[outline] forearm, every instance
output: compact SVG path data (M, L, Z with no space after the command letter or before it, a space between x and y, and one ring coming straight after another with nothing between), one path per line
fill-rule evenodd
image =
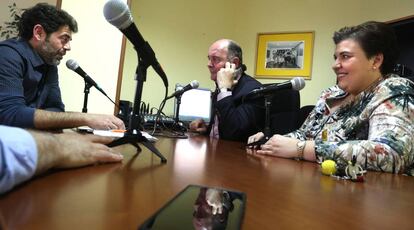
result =
M87 123L86 119L86 115L81 113L61 112L55 112L37 109L34 114L34 124L35 128L40 129L56 129L71 128L86 125Z
M104 130L113 129L125 129L125 126L122 120L112 115L100 114L81 113L73 112L54 112L42 110L35 110L34 121L36 129L57 129L70 128L82 126L88 126L94 129L106 129Z
M306 141L306 144L304 149L303 158L304 160L314 162L316 161L315 146L315 142L313 141Z
M58 163L61 156L57 151L59 147L59 142L55 135L48 133L44 132L30 131L31 134L35 140L37 144L37 150L38 154L37 163L35 174L37 175L42 173L53 167Z

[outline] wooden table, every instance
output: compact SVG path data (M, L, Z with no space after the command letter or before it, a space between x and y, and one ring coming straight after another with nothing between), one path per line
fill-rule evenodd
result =
M267 157L259 158L245 154L243 143L213 140L200 136L194 136L188 139L176 139L162 138L155 144L168 160L168 164L161 164L158 158L145 149L137 156L132 146L121 146L125 156L123 163L100 165L69 170L58 171L32 180L0 198L0 226L4 229L68 229L72 230L91 229L134 229L180 191L189 184L199 184L227 188L242 191L247 194L247 205L242 229L414 229L414 178L383 173L368 172L365 183L357 183L336 179L321 175L319 166L313 163Z

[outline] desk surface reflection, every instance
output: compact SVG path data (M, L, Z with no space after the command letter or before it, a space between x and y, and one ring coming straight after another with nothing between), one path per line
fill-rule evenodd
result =
M414 181L412 177L372 172L368 172L365 183L356 183L324 176L320 172L318 165L313 163L267 157L256 157L245 154L243 143L216 140L201 136L192 136L188 139L177 139L161 138L155 145L168 160L167 164L162 164L158 158L144 148L139 154L135 154L135 147L128 145L119 147L125 155L124 163L100 165L69 170L58 171L33 179L0 198L0 226L5 229L135 229L168 201L189 184L196 184L214 187L220 187L244 192L248 198L242 228L247 229L392 229L398 226L399 229L412 229L414 222L412 215L414 208Z

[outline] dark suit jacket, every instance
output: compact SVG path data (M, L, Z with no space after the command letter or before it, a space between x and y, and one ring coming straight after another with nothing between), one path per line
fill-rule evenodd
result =
M219 132L220 138L230 140L241 141L246 142L248 137L264 129L263 128L265 117L263 100L249 101L242 102L243 97L253 90L262 87L261 83L243 72L237 84L232 91L232 96L229 96L222 99L215 104L216 114L219 120Z

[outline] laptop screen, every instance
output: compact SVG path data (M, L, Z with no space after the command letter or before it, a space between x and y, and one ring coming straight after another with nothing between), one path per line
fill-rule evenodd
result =
M196 89L192 89L182 94L180 107L179 114L179 120L183 122L190 122L194 120L199 118L203 119L207 124L210 120L211 108L211 90L204 88L198 88ZM175 113L177 104L177 100L175 97L174 110L174 115ZM177 84L175 89L178 90L184 86Z

